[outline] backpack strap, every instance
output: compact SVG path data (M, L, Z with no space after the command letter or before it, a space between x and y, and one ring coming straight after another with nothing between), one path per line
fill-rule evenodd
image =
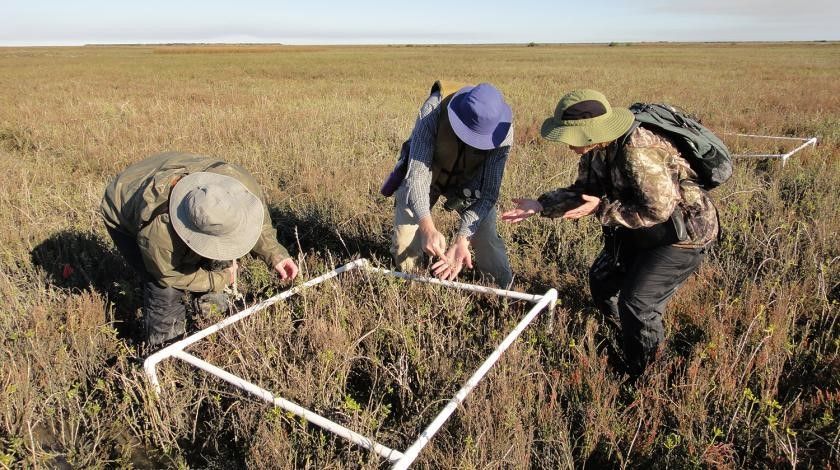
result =
M634 119L634 120L629 129L620 137L616 141L616 153L623 149L630 137L633 133L641 124L639 121Z
M607 172L607 182L611 188L612 185L609 181L610 166L609 161L618 157L619 152L621 152L632 134L640 125L639 121L634 120L629 129L612 143L610 147L615 146L610 154L609 149L604 161ZM600 184L606 193L607 186L604 181L598 178Z
M617 158L619 152L622 152L624 147L629 139L633 133L641 124L639 121L634 119L630 127L626 132L616 139L613 142L609 147L614 147L611 153L608 152L607 156L613 159ZM606 158L605 163L607 168L609 174L609 162L610 158Z

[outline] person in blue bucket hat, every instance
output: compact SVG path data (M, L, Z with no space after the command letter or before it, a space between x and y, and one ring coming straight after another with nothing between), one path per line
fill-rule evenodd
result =
M432 271L439 279L454 280L464 268L473 269L502 287L508 287L513 279L505 246L497 231L496 206L504 170L513 139L512 111L499 91L489 82L473 86L437 80L421 108L410 138L403 146L401 158L394 173L386 184L395 195L395 216L391 252L399 270L412 271L426 255L433 257ZM441 196L445 199L442 207L459 215L458 228L450 244L436 226L432 216L432 208ZM474 264L471 249L476 253Z

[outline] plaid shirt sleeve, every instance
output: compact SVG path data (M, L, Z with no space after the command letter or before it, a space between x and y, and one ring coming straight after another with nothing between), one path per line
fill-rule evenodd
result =
M495 210L495 205L498 199L504 172L505 166L513 139L513 129L512 127L501 147L497 148L490 152L487 162L485 162L479 199L462 212L458 235L470 238L477 232L478 228L491 210Z
M411 146L408 170L406 178L407 189L405 193L406 203L418 220L430 215L430 201L429 197L432 175L431 169L440 110L441 96L437 93L433 93L422 106L411 137ZM462 212L458 234L469 238L473 236L489 212L493 210L498 198L505 166L513 139L513 127L500 147L491 151L487 161L484 166L479 199Z
M436 126L440 110L441 96L437 93L433 93L424 103L421 108L412 133L408 169L406 179L407 191L405 191L406 203L418 220L430 215L430 201L429 196L432 179L432 161L437 130Z

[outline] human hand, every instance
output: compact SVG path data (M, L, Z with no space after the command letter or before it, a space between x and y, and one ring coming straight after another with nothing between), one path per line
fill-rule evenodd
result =
M446 245L446 239L435 227L431 217L424 217L419 224L419 231L421 247L425 253L431 256L435 256L439 258L445 258Z
M516 198L511 200L516 205L515 208L505 212L501 215L501 219L509 223L518 223L542 211L543 207L537 200L522 198Z
M471 256L469 249L469 240L465 237L459 236L448 250L445 257L433 264L431 268L435 276L443 280L454 280L465 266L471 270L473 267Z
M580 195L585 202L576 208L569 210L561 218L574 220L591 214L596 211L601 202L600 198L584 194Z
M281 280L291 280L295 278L299 272L299 268L291 257L289 257L277 263L274 268L278 273Z

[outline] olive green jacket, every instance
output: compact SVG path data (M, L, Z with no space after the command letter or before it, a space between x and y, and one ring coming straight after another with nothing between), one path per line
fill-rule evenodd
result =
M289 256L287 250L279 243L260 189L254 177L240 166L209 157L176 152L168 152L153 156L129 166L108 185L100 206L100 211L106 226L136 238L147 272L164 286L195 292L223 291L227 278L225 272L211 271L200 268L203 258L188 248L175 231L169 219L168 205L171 188L183 177L191 173L206 171L234 177L263 202L265 213L262 232L251 253L263 260L270 268Z

